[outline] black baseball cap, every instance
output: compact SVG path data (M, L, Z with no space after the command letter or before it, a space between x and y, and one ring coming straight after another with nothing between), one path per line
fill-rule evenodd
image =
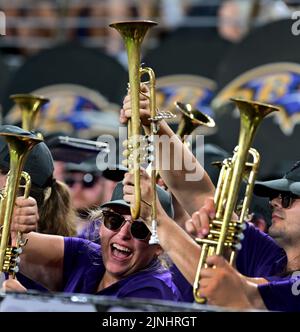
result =
M300 161L297 161L291 169L281 178L273 180L256 182L254 189L254 193L259 196L268 197L272 197L275 192L290 192L296 195L300 195Z
M23 170L27 172L30 176L33 184L41 188L47 187L52 177L54 169L54 165L52 156L50 150L44 142L41 142L36 145L28 155L26 160L25 165ZM9 153L8 146L5 139L0 135L0 168L4 171L9 171L10 167L10 157ZM0 132L5 132L28 136L33 134L19 127L10 125L4 125L0 127Z
M71 163L66 163L65 166L65 170L68 172L78 172L89 173L94 174L98 176L102 176L107 179L113 181L118 182L123 180L124 176L125 173L128 172L128 169L122 165L118 164L110 165L103 170L102 171L98 168L96 159L94 158L89 160L79 163L81 164Z
M169 217L173 219L174 217L174 211L172 203L172 198L170 194L166 191L157 185L156 187L157 193L158 198L162 206ZM101 208L106 207L112 207L116 205L126 206L126 207L130 208L130 204L123 200L123 183L119 181L115 188L112 195L111 201L108 202L101 205Z

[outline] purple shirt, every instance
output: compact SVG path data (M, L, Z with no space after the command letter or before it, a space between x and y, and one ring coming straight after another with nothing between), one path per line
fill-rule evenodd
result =
M261 232L251 224L247 224L244 234L245 238L242 242L242 248L238 253L236 263L237 270L241 273L249 277L263 277L271 281L278 280L282 281L284 279L278 275L284 270L286 263L286 256L284 250L279 247L269 235ZM191 285L184 277L174 264L171 269L173 274L173 279L180 291L183 297L186 302L193 302L193 290Z
M258 289L266 307L270 310L276 311L280 311L299 312L300 310L300 275L295 278L291 278L291 276L276 281L272 281L267 284L258 286Z
M173 282L171 274L169 270L163 268L154 261L147 271L138 272L129 276L98 292L97 288L104 274L105 270L101 255L101 246L97 244L78 238L65 238L63 284L62 291L66 292L105 295L114 296L120 298L128 297L156 299L174 301L182 301L181 294Z
M270 236L260 231L251 224L247 223L244 233L245 238L241 243L243 248L238 253L236 263L237 270L244 275L250 277L263 277L267 279L272 279L272 276L280 274L285 268L287 261L284 250L278 246Z

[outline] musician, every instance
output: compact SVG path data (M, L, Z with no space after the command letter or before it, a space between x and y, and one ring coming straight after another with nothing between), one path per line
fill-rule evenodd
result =
M14 218L25 218L26 222L33 225L31 229L45 234L55 234L65 236L76 236L75 219L75 214L71 204L71 198L68 189L64 183L55 180L53 173L54 168L52 156L46 144L42 142L34 147L29 153L24 166L24 170L31 176L31 184L30 197L26 199L23 197L17 197L14 212ZM0 189L4 190L6 180L10 165L10 159L7 142L0 136ZM23 276L17 276L27 288L45 291L44 287ZM7 131L12 133L23 134L27 132L20 128L15 126L6 125L0 127L0 131Z
M83 293L115 296L121 298L125 297L146 298L180 301L182 296L173 282L170 271L162 266L158 258L162 253L162 248L158 245L149 245L150 232L142 221L132 221L129 205L133 198L133 194L123 199L123 186L120 182L114 191L112 200L102 205L101 209L94 216L100 220L99 234L101 246L86 240L77 238L65 238L58 236L45 235L31 232L25 237L29 240L21 256L21 272L32 279L37 281L52 291L76 292ZM173 218L173 210L170 195L159 187L157 189L160 211L169 217ZM142 218L149 219L151 190L142 193ZM24 290L17 280L7 280L4 284L5 289ZM25 220L20 218L13 223L14 230L26 227Z
M165 138L171 142L171 146L170 151L165 151L163 145L156 145L156 166L162 179L176 199L176 221L179 225L169 218L159 225L160 236L163 236L163 240L160 239L162 245L174 264L170 268L173 274L173 279L177 286L179 287L185 301L189 302L193 301L193 296L190 290L188 280L192 282L192 275L196 274L196 269L191 268L194 255L199 258L199 249L190 237L176 226L185 224L181 222L185 217L185 221L197 210L204 204L206 197L214 194L214 185L207 173L189 149L170 128L166 121L162 120L159 123L158 138ZM149 90L146 84L141 84L140 103L140 116L142 124L146 133L150 134L150 123L149 119L150 115L149 100ZM125 125L131 116L131 99L129 91L124 99L122 108L120 112L120 122ZM165 232L174 232L176 238L178 236L178 241L171 246L167 243L169 242L164 236ZM182 163L181 168L175 167L179 158L183 160L189 160L191 163ZM196 174L197 181L186 181L191 174ZM180 272L181 269L188 271L184 277ZM132 181L127 176L123 181ZM182 246L186 246L185 250L181 250ZM181 204L181 209L178 208ZM177 212L180 211L180 216Z
M245 238L242 242L242 248L237 257L236 267L241 275L221 257L212 257L208 259L210 265L217 266L213 269L211 268L201 271L202 282L201 291L208 299L215 304L240 308L250 308L286 311L300 311L299 293L300 261L299 241L300 231L299 223L300 203L300 162L298 161L282 178L256 183L254 190L255 194L264 197L269 197L272 211L272 224L269 230L269 236L260 232L248 224L244 233ZM203 235L203 230L207 230L209 219L214 217L214 205L212 199L208 199L204 207L199 210L194 216L188 227L190 232L197 232Z
M105 202L111 199L112 194L117 182L122 181L125 171L123 168L110 169L105 169L102 173L96 165L96 161L93 157L93 159L76 164L74 163L66 163L64 169L64 181L70 189L72 202L78 216L76 224L77 224L77 233L81 238L86 233L86 229L89 225L88 220L90 210L95 209Z
M34 147L28 156L24 166L24 171L30 175L32 184L30 192L30 199L33 203L32 197L35 200L38 207L38 214L39 218L37 231L41 233L50 234L55 234L65 236L75 236L74 212L71 206L70 194L67 187L61 181L56 181L53 175L54 168L52 155L45 143L41 142ZM0 180L1 187L3 190L10 165L10 159L7 142L0 136ZM5 125L0 127L0 131L7 131L20 134L27 132L17 126ZM17 198L17 204L21 204L21 198Z
M76 209L77 218L76 225L77 233L81 231L86 225L89 212L90 209L94 209L105 202L103 198L105 190L104 189L105 181L102 175L102 173L94 164L87 162L83 162L79 164L66 163L64 169L64 183L66 183L70 190L73 207Z

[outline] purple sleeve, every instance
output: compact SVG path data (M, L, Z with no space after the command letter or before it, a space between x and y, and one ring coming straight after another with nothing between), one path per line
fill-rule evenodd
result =
M63 279L63 284L64 286L69 279L71 274L77 263L77 257L76 253L77 253L80 246L81 240L77 238L65 237L64 240L64 258Z
M286 261L284 252L274 241L270 236L260 231L252 225L248 224L244 233L245 237L241 244L242 244L242 249L238 252L236 266L239 272L250 277L264 277L273 275L281 272ZM278 264L279 260L281 264Z
M188 282L181 272L174 263L170 268L170 272L171 270L173 280L180 292L182 296L184 302L194 302L193 289L192 285Z
M63 280L63 290L67 292L88 292L89 290L86 280L89 276L95 278L94 273L100 270L101 259L100 258L100 246L96 244L86 240L73 237L71 238L66 237L64 240L64 257ZM83 286L84 283L87 286Z
M261 285L258 286L258 289L267 309L274 311L295 311L300 312L300 278L296 279L291 279L279 281L274 281L267 284Z

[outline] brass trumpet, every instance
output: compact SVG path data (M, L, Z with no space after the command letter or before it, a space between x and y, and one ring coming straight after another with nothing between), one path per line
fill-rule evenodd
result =
M20 109L21 110L22 122L22 128L25 130L29 131L34 130L35 126L36 117L37 117L39 111L43 105L49 102L49 99L39 96L32 95L28 94L15 94L10 96L10 97Z
M162 118L157 116L155 93L155 76L154 71L150 68L140 66L141 50L141 45L146 34L149 29L158 23L150 21L128 21L126 22L119 22L110 24L110 27L115 28L121 35L124 41L127 52L128 60L129 81L131 100L131 110L132 108L131 118L128 122L128 127L127 158L127 166L134 175L135 201L133 206L131 206L131 215L133 220L138 219L140 212L141 199L140 178L140 167L141 161L144 156L141 156L140 141L141 128L139 108L139 100L141 77L145 74L149 76L150 92L150 112L151 132L147 139L148 148L146 148L147 156L147 160L152 166L155 158L154 145L154 136L158 130L157 122ZM156 207L157 194L156 193L156 173L155 168L151 166L151 183L153 192L151 206L152 210L151 214L152 220L152 235L149 243L152 244L158 243L158 240L156 227L157 223L156 218L157 214Z
M23 196L28 199L31 187L31 180L29 174L22 170L28 154L34 146L42 141L40 133L36 136L32 134L23 136L8 132L9 133L0 133L7 140L10 158L10 171L6 183L4 192L2 195L0 205L0 223L2 226L0 250L0 269L14 276L18 269L19 258L18 256L21 252L21 248L24 244L22 241L22 234L18 232L15 246L9 245L10 237L10 224L15 200L19 189L23 187L24 191ZM9 96L21 110L22 124L23 129L28 132L33 130L37 114L41 107L49 101L45 98L28 94L16 94ZM23 178L24 186L20 183Z
M175 102L175 105L182 115L182 117L179 123L178 128L176 133L184 142L184 137L190 135L197 127L202 125L210 128L215 127L215 122L211 117L192 107L191 104L186 104L179 102Z
M147 72L149 73L151 86L150 90L153 91L155 85L154 74L150 68L140 68L141 49L141 45L148 29L156 25L157 23L150 21L129 21L127 22L119 22L110 24L109 26L116 29L121 35L125 43L125 47L127 51L128 61L129 83L130 87L131 103L132 115L128 122L128 169L133 172L134 176L135 198L135 202L134 206L131 206L131 214L133 219L138 219L140 212L141 199L140 180L140 165L141 161L140 152L140 143L139 141L141 129L139 107L139 97L140 91L141 75ZM151 100L154 113L157 107L154 105L154 94Z
M240 131L238 145L234 151L233 157L224 160L220 174L214 198L216 209L216 218L210 222L209 229L209 233L205 239L196 238L196 242L202 246L200 256L193 288L195 300L199 303L205 303L206 299L200 296L199 292L200 286L200 272L202 268L206 266L207 257L214 255L221 255L225 256L225 249L228 250L230 264L233 264L237 250L241 248L242 231L244 227L244 218L248 211L252 195L254 183L260 161L259 153L254 149L250 147L258 127L264 118L269 114L280 109L271 105L235 98L233 99L240 112ZM246 187L244 200L241 213L238 220L232 220L232 215L236 207L239 189L245 172L248 174L248 182ZM253 161L248 161L250 155Z
M10 238L10 228L13 211L18 190L22 174L23 167L28 154L36 144L40 143L42 140L31 133L20 130L20 134L17 134L9 130L9 127L4 131L0 132L0 136L3 136L7 142L10 156L10 170L8 174L4 192L1 197L0 214L1 235L0 250L0 267L1 271L14 275L18 271L19 256L22 244L19 233L15 244L12 244ZM26 194L28 195L30 188L30 180L26 187Z

